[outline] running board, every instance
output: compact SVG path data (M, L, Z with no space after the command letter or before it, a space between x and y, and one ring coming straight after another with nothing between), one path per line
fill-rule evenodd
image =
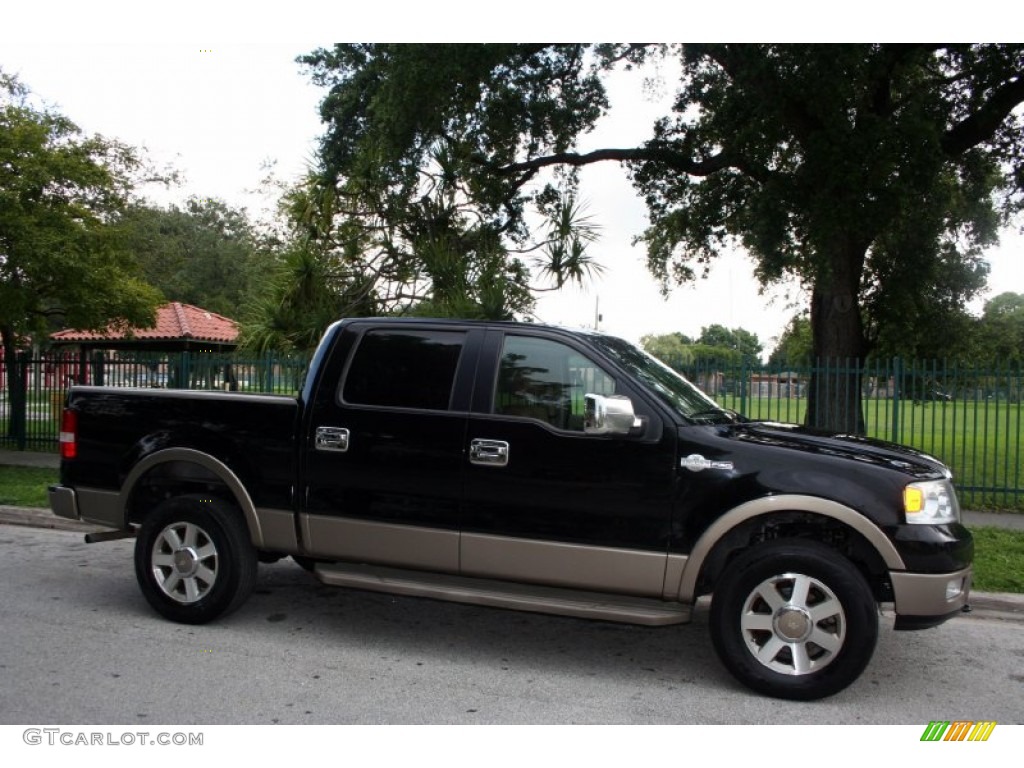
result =
M315 574L324 584L408 596L423 597L453 602L623 623L657 626L687 623L691 617L691 606L652 599L565 589L356 564L332 563L316 565Z

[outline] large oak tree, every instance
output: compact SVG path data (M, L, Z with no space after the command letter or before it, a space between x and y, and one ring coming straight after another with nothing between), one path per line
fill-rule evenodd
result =
M650 226L642 235L652 273L667 283L692 279L725 248L743 245L756 260L756 275L764 284L794 275L809 289L814 357L838 362L811 382L808 423L840 431L862 431L863 422L855 369L881 335L916 332L962 304L985 280L981 249L993 243L1000 225L1019 208L1024 180L1022 120L1024 45L761 45L739 44L635 45L352 45L317 50L302 58L317 83L329 89L321 108L327 127L320 152L324 185L349 188L360 179L386 190L395 210L420 200L423 173L444 156L446 170L496 231L513 241L525 238L531 204L549 205L555 192L540 181L546 168L563 170L562 182L575 182L575 169L602 161L625 164L650 213ZM661 58L679 62L681 74L672 108L652 126L648 140L633 146L577 151L578 141L610 109L603 79L613 68L643 66Z

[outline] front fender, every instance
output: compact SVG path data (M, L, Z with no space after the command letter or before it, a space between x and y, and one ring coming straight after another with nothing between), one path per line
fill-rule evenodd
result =
M905 563L893 544L881 529L854 509L830 500L804 495L788 494L761 498L744 503L730 510L716 520L700 537L687 557L670 558L664 598L692 604L696 598L696 589L701 570L717 543L737 526L760 517L786 512L805 512L833 519L858 532L875 549L890 571L905 571Z

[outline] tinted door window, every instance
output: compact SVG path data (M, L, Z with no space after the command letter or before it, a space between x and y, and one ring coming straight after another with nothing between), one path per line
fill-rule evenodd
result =
M401 331L382 330L366 332L360 342L346 376L341 399L349 404L433 410L449 410L454 379L464 341L464 334L460 332L440 331Z
M493 412L502 415L536 418L557 428L573 431L583 431L584 395L589 393L604 395L616 394L616 381L590 360L568 346L545 339L514 336L507 336L505 341L500 364Z

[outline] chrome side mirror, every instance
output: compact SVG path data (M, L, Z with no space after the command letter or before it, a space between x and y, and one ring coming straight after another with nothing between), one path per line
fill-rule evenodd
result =
M623 395L604 396L593 394L585 394L584 433L594 435L626 435L635 427L641 424L636 417L631 400Z

